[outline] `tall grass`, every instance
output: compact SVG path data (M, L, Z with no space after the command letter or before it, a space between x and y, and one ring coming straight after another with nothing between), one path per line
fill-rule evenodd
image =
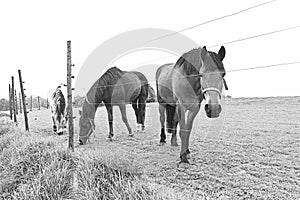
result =
M72 153L68 151L63 143L55 136L47 135L39 133L24 132L12 124L2 124L1 123L0 131L0 199L46 199L87 199L85 200L94 199L126 199L130 200L165 199L183 199L171 189L164 186L159 186L141 178L141 174L134 170L125 169L126 163L119 159L114 159L116 162L110 160L102 157L100 158L87 153Z

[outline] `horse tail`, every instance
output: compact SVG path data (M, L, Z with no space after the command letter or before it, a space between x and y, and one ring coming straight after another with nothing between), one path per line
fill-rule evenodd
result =
M174 124L174 120L173 120L175 115L176 107L177 106L168 105L167 103L166 107L166 111L167 125L167 131L168 133L172 133L172 131Z

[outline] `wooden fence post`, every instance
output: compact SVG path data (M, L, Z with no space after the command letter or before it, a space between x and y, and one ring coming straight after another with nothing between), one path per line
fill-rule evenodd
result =
M16 88L14 92L15 98L15 103L16 109L15 107L16 111L16 115L18 115L18 100L16 90Z
M27 115L26 106L26 99L25 99L26 97L24 93L23 83L21 74L21 70L18 70L19 75L20 87L22 95L23 109L24 116L25 126L25 130L28 131L29 131L28 119Z
M20 114L22 114L22 106L21 93L19 91L19 104Z
M37 99L38 105L38 110L40 110L40 97L38 95Z
M16 112L15 100L14 95L15 97L14 93L15 89L14 88L14 77L13 76L11 77L12 81L11 95L12 97L12 106L13 112L14 122L17 123Z
M11 94L11 87L9 83L9 102L10 116L11 121L13 118L12 111L12 107Z
M71 41L67 41L67 96L68 100L67 111L68 121L69 139L69 147L73 152L74 150L74 131L73 120L72 101L72 78L73 78L72 74L72 70L71 51Z

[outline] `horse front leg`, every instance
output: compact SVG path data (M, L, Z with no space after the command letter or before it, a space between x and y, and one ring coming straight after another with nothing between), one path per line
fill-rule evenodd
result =
M119 107L122 117L122 120L126 126L129 134L129 136L133 136L132 130L128 122L126 112L126 105L124 104L120 104Z
M177 131L177 127L179 120L179 112L178 107L180 106L176 106L176 107L173 119L173 125L171 133L172 133L171 142L171 146L178 146L177 139L177 135L176 137Z
M109 128L109 133L108 137L111 141L114 135L113 132L113 106L111 104L107 103L105 104L107 111L108 116Z
M53 127L53 131L56 133L57 132L57 128L55 120L53 115L52 114Z
M199 111L200 107L196 107L195 109L191 110L186 110L181 107L180 114L180 121L179 119L180 127L181 146L180 159L181 159L180 163L189 163L188 160L188 155L190 154L189 147L189 142L190 134L195 116L196 116Z
M174 126L172 128L172 133L171 142L171 146L178 146L176 132L177 134L177 128L178 122L174 122Z
M162 104L159 104L159 109L160 119L161 129L160 140L160 144L162 145L166 143L165 125L165 114L166 106Z

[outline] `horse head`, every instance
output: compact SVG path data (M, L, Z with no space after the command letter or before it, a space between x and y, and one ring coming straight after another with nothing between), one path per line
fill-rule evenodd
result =
M227 86L224 77L226 73L222 62L225 56L225 48L222 46L218 52L218 53L207 51L205 46L202 48L201 53L202 66L199 71L201 79L200 79L203 98L205 99L205 107L204 107L207 117L212 118L218 118L222 110L221 106L220 101L222 97L223 84L226 90Z
M95 129L94 119L88 118L83 116L82 111L79 111L80 116L79 123L80 128L79 135L79 144L81 145L85 144L87 140L92 133Z

